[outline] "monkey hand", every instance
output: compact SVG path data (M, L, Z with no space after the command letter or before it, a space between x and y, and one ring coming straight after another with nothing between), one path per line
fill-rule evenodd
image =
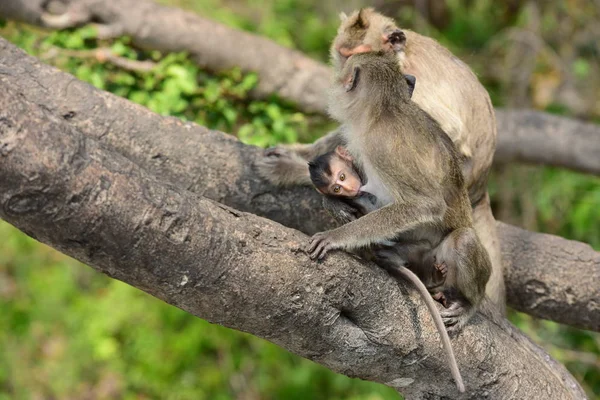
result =
M312 185L306 160L292 149L278 146L266 149L263 153L263 157L257 160L255 164L259 175L273 184L280 186L307 185Z
M343 224L353 221L357 219L358 210L354 207L349 204L339 200L325 196L324 195L322 202L324 209L337 221Z
M311 259L323 259L328 251L336 249L341 247L337 242L334 235L335 230L331 230L329 231L321 232L313 235L309 242L307 249Z

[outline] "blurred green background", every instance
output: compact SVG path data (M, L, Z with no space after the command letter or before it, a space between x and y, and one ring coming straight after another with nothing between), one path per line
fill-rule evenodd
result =
M0 399L359 399L370 400L399 398L395 392L384 386L340 376L262 340L202 321L124 284L108 278L31 239L0 220ZM337 12L371 4L397 19L400 25L434 37L471 65L490 92L496 106L528 107L600 122L600 23L598 3L581 0L564 2L534 1L375 1L369 4L360 1L274 0L162 0L166 4L183 7L234 27L256 32L325 62L338 23ZM263 101L251 101L246 94L256 83L258 77L235 70L215 76L199 69L183 54L146 53L130 47L128 38L100 42L92 28L53 32L2 21L0 34L35 56L98 87L127 98L163 115L173 115L237 135L242 141L264 147L281 142L312 141L333 126L324 117L303 114L274 97ZM600 251L600 178L547 167L512 165L494 168L490 184L495 215L503 221L589 243ZM511 312L510 319L570 370L592 398L600 397L600 334L578 330ZM92 49L105 48L126 59L155 63L149 72L124 69L98 59Z

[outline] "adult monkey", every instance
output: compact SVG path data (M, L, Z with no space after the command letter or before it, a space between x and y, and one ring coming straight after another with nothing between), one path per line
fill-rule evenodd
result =
M487 92L467 65L434 40L408 30L400 30L393 20L368 8L353 12L349 17L341 14L342 21L331 47L331 58L334 69L339 72L348 58L353 54L370 51L396 51L399 64L403 73L415 76L418 83L414 91L412 100L435 119L454 142L462 158L462 169L473 210L474 228L492 260L492 274L486 288L486 294L501 312L505 313L505 291L498 237L486 187L496 143L496 121L491 101ZM311 185L307 162L322 154L332 151L343 142L342 127L312 144L298 144L268 149L258 166L261 174L270 181L280 186L301 185Z

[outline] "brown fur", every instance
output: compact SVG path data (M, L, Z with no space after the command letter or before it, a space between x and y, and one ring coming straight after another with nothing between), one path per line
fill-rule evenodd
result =
M474 231L470 203L461 170L458 154L451 140L431 117L410 100L408 86L392 53L372 52L353 55L345 64L333 87L330 111L333 117L346 123L345 136L348 150L368 179L364 190L376 196L385 206L339 228L314 235L308 250L313 258L322 258L327 251L335 249L353 249L389 241L398 241L407 246L427 244L423 254L434 255L448 263L448 274L441 289L452 302L445 314L458 329L468 320L485 296L485 287L491 273L489 257ZM423 265L433 266L433 259L424 259ZM465 254L457 254L456 249L466 250ZM414 254L412 250L407 252L405 258Z
M415 76L417 83L412 99L436 120L456 145L460 155L463 173L471 202L474 206L475 227L493 262L493 270L487 291L489 299L497 305L502 314L505 309L505 292L498 238L486 191L487 179L496 144L496 125L493 110L489 96L469 67L434 40L408 30L402 30L406 38L405 43L395 47L400 50L392 49L389 42L385 43L381 37L399 29L393 20L370 9L363 9L360 13L361 23L356 24L359 16L358 10L343 19L331 49L332 64L338 73L345 61L338 50L343 47L351 50L364 51L366 46L372 50L395 51L402 71ZM266 157L258 164L261 175L278 185L310 184L306 162L321 154L331 151L337 146L344 143L343 134L345 127L341 127L310 145L282 146L267 150Z

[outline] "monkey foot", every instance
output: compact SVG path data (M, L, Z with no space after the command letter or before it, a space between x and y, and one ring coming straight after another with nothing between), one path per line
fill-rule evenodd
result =
M449 333L455 333L462 329L470 317L472 309L470 305L462 301L458 300L459 301L454 301L445 309L440 311L440 314L446 326Z

